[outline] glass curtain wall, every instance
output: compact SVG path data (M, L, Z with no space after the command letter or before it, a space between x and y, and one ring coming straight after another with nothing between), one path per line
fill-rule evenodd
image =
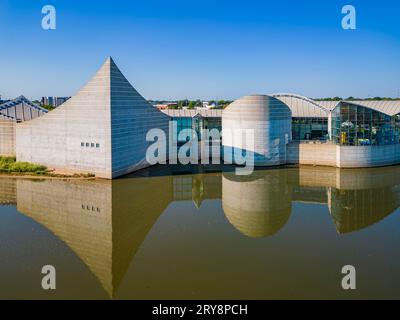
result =
M221 118L204 118L200 116L196 116L192 118L190 117L176 117L172 118L172 121L175 121L177 126L177 132L178 136L181 131L185 129L193 129L201 140L201 129L218 129L221 133L222 127ZM187 139L178 139L178 145L186 143L189 140L189 136ZM190 139L193 138L191 135Z
M176 122L177 130L177 142L178 146L180 146L184 144L191 139L192 139L192 135L188 136L190 137L183 138L179 138L179 134L182 130L186 129L190 129L191 130L193 125L191 117L176 117L171 120Z
M328 118L292 118L292 137L293 141L312 140L328 140Z
M383 145L396 144L400 142L400 115L390 116L385 114L368 108L349 103L341 103L332 111L332 139L336 144L353 146L372 145Z

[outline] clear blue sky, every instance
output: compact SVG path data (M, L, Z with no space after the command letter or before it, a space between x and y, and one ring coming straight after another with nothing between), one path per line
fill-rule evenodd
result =
M312 97L346 96L397 96L400 90L400 0L303 1L285 0L276 1L194 0L176 1L172 0L112 1L90 0L0 0L0 94L9 98L21 94L33 99L45 95L68 96L74 94L98 69L107 56L111 55L133 86L148 99L177 99L181 98L222 99L235 99L244 95L255 93L293 92ZM41 27L41 7L47 4L53 4L57 11L57 30L45 32ZM353 31L341 29L341 7L346 4L353 4L357 10L357 30Z

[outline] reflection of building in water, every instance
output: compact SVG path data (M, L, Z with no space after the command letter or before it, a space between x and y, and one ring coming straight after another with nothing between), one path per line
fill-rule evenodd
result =
M213 174L185 175L173 177L173 197L174 201L188 200L192 200L198 209L201 205L202 201L206 199L221 199L221 173L215 173Z
M287 170L270 170L268 171L257 171L249 176L238 176L233 173L223 173L222 184L222 199L223 209L228 220L234 226L243 234L250 237L261 237L273 235L281 229L287 222L291 213L291 188L287 182Z
M43 181L17 180L17 206L18 210L46 227L67 244L85 263L101 282L105 290L111 295L115 293L135 253L157 219L172 200L171 189L171 177L163 177L148 179L137 179L135 184L130 180L100 181L71 181L49 180Z
M16 202L16 181L15 179L7 178L1 178L0 181L0 205L15 204Z
M395 211L400 205L400 167L386 167L388 168L349 170L338 171L338 182L341 188L328 188L328 206L337 230L341 234L348 233L365 228L378 222Z
M298 202L315 197L311 202L320 202L327 203L329 209L338 233L342 234L360 230L378 222L395 211L400 205L400 166L394 167L371 168L365 169L343 169L333 168L303 167L299 169L299 186L293 187L297 189L294 193ZM326 196L324 201L323 192ZM307 194L304 190L308 190Z
M359 230L371 225L383 219L397 209L400 205L400 184L393 190L391 187L378 189L354 190L344 190L332 189L330 193L330 211L338 232L342 234Z
M275 234L284 227L288 220L292 209L292 202L302 202L327 204L336 227L339 233L353 232L377 222L396 210L400 205L400 167L348 170L329 168L304 167L297 169L284 169L256 171L250 176L237 176L233 173L212 173L208 174L142 177L109 181L103 180L28 180L0 179L0 204L17 204L17 209L44 226L62 240L75 252L97 277L106 291L112 296L116 293L119 285L133 257L158 218L172 201L191 200L199 207L205 199L222 199L222 206L226 217L233 226L243 234L250 237L263 237Z

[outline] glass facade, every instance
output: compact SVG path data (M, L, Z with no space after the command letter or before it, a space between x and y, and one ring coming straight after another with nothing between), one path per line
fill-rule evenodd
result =
M364 107L349 103L342 102L332 111L332 139L336 144L353 146L368 145L383 145L396 144L400 142L400 115L390 116L380 112Z
M182 145L191 139L192 139L192 135L188 136L190 137L183 138L179 138L179 133L183 130L188 129L192 129L193 127L193 122L191 117L177 117L171 119L176 122L177 130L177 138L178 146Z
M328 140L328 118L292 118L292 141L313 140Z
M222 126L221 118L204 118L200 116L196 116L192 118L190 117L176 117L172 118L172 121L176 121L178 138L180 132L185 129L194 129L200 139L201 139L201 129L210 129L208 130L216 129L221 132ZM186 139L178 139L178 145L186 143L189 139L189 137ZM190 140L192 137L190 135Z
M222 123L221 118L204 118L203 121L203 128L206 129L213 130L211 129L216 129L220 131L222 130Z

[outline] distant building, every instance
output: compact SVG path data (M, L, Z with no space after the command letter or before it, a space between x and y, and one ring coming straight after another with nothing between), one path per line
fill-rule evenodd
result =
M54 97L48 96L50 97L42 97L41 101L41 105L44 106L58 107L59 106L68 100L71 97Z
M157 109L162 110L164 110L172 108L177 108L178 106L178 104L176 103L165 103L163 104L156 104L154 105Z
M211 109L216 107L216 103L215 102L203 101L201 107L202 108Z
M44 109L28 100L23 95L14 99L0 104L0 156L15 156L16 134L16 127L17 123L31 120L46 114L47 110Z
M71 97L54 97L55 99L54 103L56 108L57 107L59 106L68 100Z

